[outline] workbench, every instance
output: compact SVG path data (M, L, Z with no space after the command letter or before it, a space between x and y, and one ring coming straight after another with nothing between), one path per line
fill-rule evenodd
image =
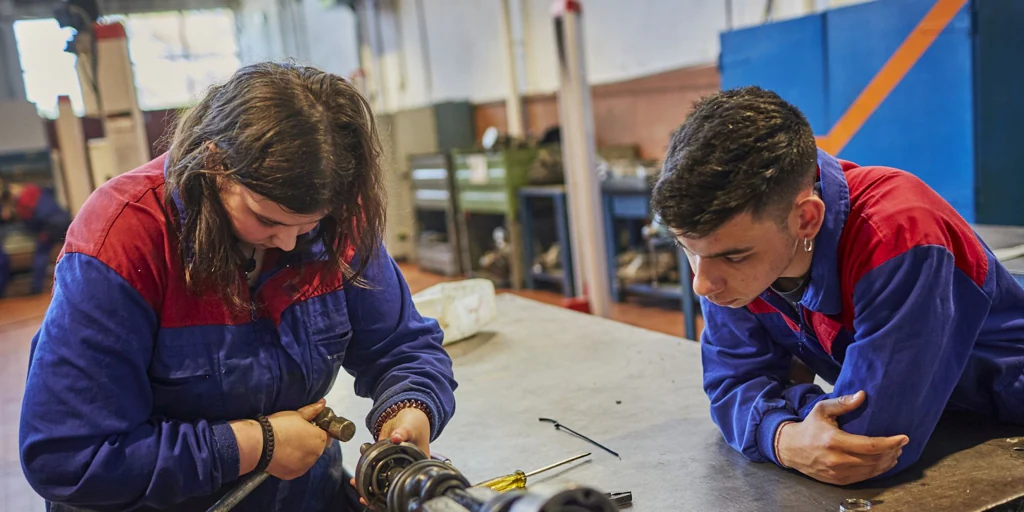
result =
M874 512L905 510L954 511L981 510L1024 497L1024 452L1012 449L1024 446L1024 426L969 426L953 417L942 422L921 461L895 480L864 486L844 488L826 485L769 464L751 463L727 446L710 418L707 399L701 388L700 348L697 343L509 295L498 296L498 318L477 336L448 346L458 382L456 415L432 449L448 458L474 483L518 469L529 471L583 452L594 452L587 462L531 479L531 485L551 479L591 485L605 492L632 491L635 511L837 511L842 500L853 497L871 499ZM329 406L360 424L355 440L343 445L345 466L351 471L357 461L359 444L369 440L362 420L371 405L368 400L352 397L352 379L343 372L327 399ZM620 453L621 460L538 419L550 417Z
M994 250L1004 249L1024 244L1024 227L1010 226L975 225L974 229L990 248ZM1024 285L1024 256L1004 261L1001 262L1021 284Z

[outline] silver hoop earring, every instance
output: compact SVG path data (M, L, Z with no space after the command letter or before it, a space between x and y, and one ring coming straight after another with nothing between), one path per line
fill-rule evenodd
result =
M805 251L806 252L810 252L813 250L814 244L814 240L809 238L805 238L803 241L803 247Z

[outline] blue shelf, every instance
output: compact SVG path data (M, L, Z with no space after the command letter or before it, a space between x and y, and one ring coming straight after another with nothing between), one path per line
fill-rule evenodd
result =
M565 279L564 273L545 273L531 272L530 275L534 281L540 281L562 285Z
M572 245L569 230L565 187L560 185L548 186L522 187L518 193L520 222L522 229L522 251L521 255L525 276L526 289L535 289L538 281L560 285L564 296L569 297L575 296L574 272L572 258ZM552 200L555 225L555 236L560 248L561 271L557 273L537 273L532 271L535 246L537 242L535 235L535 224L532 211L533 202L537 199Z
M637 179L615 179L602 182L602 201L609 277L613 301L620 301L623 295L636 295L671 300L679 300L684 317L684 336L694 341L697 337L696 326L696 318L699 313L699 305L691 286L691 271L687 260L682 250L676 247L682 285L677 284L654 287L648 284L621 285L616 274L616 257L618 253L615 228L615 221L626 221L634 224L646 222L651 215L649 204L651 189L645 181ZM655 242L661 247L668 245L661 242Z
M680 284L676 283L658 283L657 285L636 283L638 284L622 285L622 291L629 295L645 296L659 299L674 300L682 300L683 294Z

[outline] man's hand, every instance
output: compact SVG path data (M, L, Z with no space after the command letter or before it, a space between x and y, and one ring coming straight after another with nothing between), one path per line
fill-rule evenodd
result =
M401 410L391 419L384 424L378 437L378 441L388 438L394 443L409 442L416 445L429 459L430 455L429 447L430 437L430 424L429 419L423 411L413 407L408 407Z
M895 466L904 446L910 441L906 434L887 437L868 437L846 433L839 428L837 418L856 409L863 404L866 396L862 390L855 394L827 400L819 401L803 421L783 424L776 433L777 458L782 464L822 482L839 485L845 485L862 481L882 474Z

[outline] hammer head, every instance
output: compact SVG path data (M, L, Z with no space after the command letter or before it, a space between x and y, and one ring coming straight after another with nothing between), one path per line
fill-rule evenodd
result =
M326 432L333 438L343 442L351 440L354 436L356 428L353 422L343 417L337 416L332 409L327 407L314 419L313 423Z

